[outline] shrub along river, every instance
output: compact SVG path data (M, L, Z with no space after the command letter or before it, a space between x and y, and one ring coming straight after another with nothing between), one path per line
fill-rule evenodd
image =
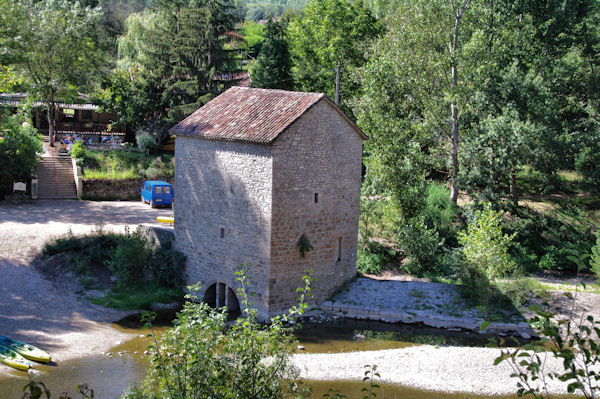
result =
M297 350L303 353L333 353L404 348L417 345L452 346L485 346L489 344L490 337L463 331L448 331L421 326L375 322L346 319L338 319L316 324L305 323L303 329L297 333L299 344L305 349ZM143 380L149 357L144 354L151 340L146 336L149 331L139 328L139 316L132 316L113 324L115 328L127 333L136 333L138 337L123 343L115 343L109 354L94 354L84 358L48 365L35 365L40 374L39 379L45 383L55 397L64 392L69 392L74 396L76 385L86 383L94 391L96 399L116 398L130 385L138 383ZM412 399L413 398L491 398L487 396L432 392L381 383L377 397ZM331 389L337 389L351 398L362 398L361 390L367 384L359 381L306 381L312 388L314 398L320 398ZM23 387L29 380L25 372L15 370L8 375L0 375L0 391L2 399L21 398ZM158 334L167 328L167 324L155 328ZM506 398L506 396L494 396L494 398Z

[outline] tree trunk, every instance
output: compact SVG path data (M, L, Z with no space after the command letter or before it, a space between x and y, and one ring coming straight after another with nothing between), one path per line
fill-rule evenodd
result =
M458 153L458 131L457 108L456 102L452 101L451 105L452 121L452 129L451 152L451 163L452 163L450 180L451 186L451 191L450 198L451 202L455 205L457 204L458 192L457 183L456 181L459 170ZM453 76L455 69L453 66Z
M518 192L516 184L516 172L513 168L510 171L510 189L513 205L518 208Z
M47 110L48 132L48 138L50 147L54 147L54 139L55 129L54 125L55 121L55 105L53 101L48 101L47 104Z
M450 0L455 18L454 25L453 40L449 45L449 49L451 65L451 83L450 81L452 99L451 106L452 131L451 142L451 169L450 181L451 187L450 200L455 206L457 203L458 195L457 178L459 170L458 153L459 140L458 137L458 112L456 98L457 76L458 72L457 65L457 56L458 48L459 28L462 15L468 8L470 4L470 0L465 0L461 8L455 8L454 0Z
M341 66L340 61L337 62L336 71L336 77L335 96L335 104L339 106L340 94L340 90L341 70Z

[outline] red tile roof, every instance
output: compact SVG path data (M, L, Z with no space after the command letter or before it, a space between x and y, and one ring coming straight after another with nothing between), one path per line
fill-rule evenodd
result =
M307 93L278 90L241 87L232 87L214 99L172 128L169 133L182 136L191 136L208 139L250 142L266 144L272 143L284 130L318 102L323 99L331 103L322 93ZM365 138L364 134L338 109L351 125Z

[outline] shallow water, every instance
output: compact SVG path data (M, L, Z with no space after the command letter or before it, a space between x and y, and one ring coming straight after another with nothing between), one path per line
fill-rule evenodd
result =
M112 326L123 332L138 334L135 338L111 349L112 356L97 354L80 359L63 362L57 365L35 365L41 374L40 378L56 397L65 390L74 396L78 384L87 383L94 391L96 398L116 398L129 386L143 380L149 357L143 353L151 342L147 335L150 331L140 329L139 316L132 316ZM483 346L488 343L489 337L462 331L447 331L419 326L341 319L319 324L306 323L302 331L298 333L299 344L306 348L300 352L329 353L402 348L419 344L465 346ZM383 395L378 394L377 397L413 399L411 398L425 398L454 399L468 397L473 399L490 397L459 394L434 393L388 384L380 384ZM321 398L330 388L339 390L350 398L362 398L361 389L366 386L363 382L343 381L309 381L313 391L313 398ZM8 376L0 376L0 399L21 398L23 386L29 381L27 374L14 369ZM156 321L156 331L159 335L168 327L170 318L168 314Z

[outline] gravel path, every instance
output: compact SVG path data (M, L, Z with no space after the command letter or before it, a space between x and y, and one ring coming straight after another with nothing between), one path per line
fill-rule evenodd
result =
M123 317L126 313L97 306L83 300L63 286L47 281L31 264L49 238L65 235L70 231L75 234L87 233L101 226L106 230L123 231L126 225L133 228L142 223L151 224L156 223L156 216L170 216L171 209L157 210L140 203L128 202L48 201L37 201L32 203L19 205L0 204L0 335L5 335L41 346L51 352L54 362L81 357L91 352L103 352L114 346L115 342L125 340L131 337L112 328L111 323ZM10 372L9 368L0 366L0 374Z

